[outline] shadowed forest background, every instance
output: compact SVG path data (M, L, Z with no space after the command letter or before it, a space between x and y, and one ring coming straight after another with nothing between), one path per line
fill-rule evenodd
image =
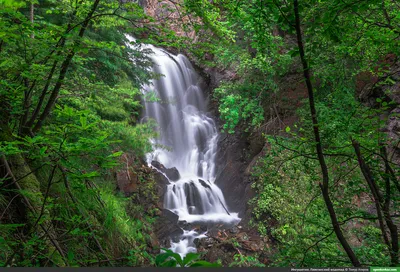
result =
M0 266L225 266L238 267L265 266L304 267L399 266L400 186L400 2L395 0L252 0L248 1L208 0L0 0ZM231 227L217 226L205 238L196 240L197 253L190 253L183 258L172 251L160 252L171 247L169 235L180 229L181 223L162 204L168 182L160 171L167 173L163 165L149 167L144 156L155 148L151 140L157 137L157 121L143 119L143 102L166 103L154 92L142 92L144 86L164 76L153 71L149 48L143 44L152 44L174 55L184 54L200 76L210 112L220 131L216 183L224 193L229 209L239 213L240 223Z

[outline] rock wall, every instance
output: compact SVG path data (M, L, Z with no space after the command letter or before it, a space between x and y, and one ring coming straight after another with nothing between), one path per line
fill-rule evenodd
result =
M245 132L245 128L243 124L236 128L234 134L222 133L220 135L217 159L217 173L216 184L222 189L230 211L237 212L242 219L241 225L248 227L249 220L251 219L251 208L248 204L249 200L254 197L254 192L250 185L255 181L252 175L253 169L257 164L258 159L268 151L268 145L263 134L274 135L283 135L285 126L292 126L297 120L295 110L302 105L302 99L306 98L306 87L303 81L300 73L293 72L287 75L282 81L278 83L281 92L279 97L273 97L263 105L265 116L265 122L261 127L250 132ZM204 68L201 72L208 79L207 84L206 93L209 97L209 109L221 132L223 124L219 117L218 104L212 97L213 90L219 86L223 81L231 81L235 80L236 75L229 71L222 72L212 68Z

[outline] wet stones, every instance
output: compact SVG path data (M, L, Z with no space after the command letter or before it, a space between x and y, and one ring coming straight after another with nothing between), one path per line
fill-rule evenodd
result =
M153 161L152 160L151 165L156 168L167 176L169 180L174 181L178 181L180 178L180 174L176 167L170 168L166 168L164 165L157 161Z
M237 234L239 231L238 227L235 226L228 231L233 234Z
M187 197L186 200L187 206L190 207L190 211L189 209L190 214L204 214L204 211L203 206L201 202L201 198L200 193L193 182L192 180L190 183L186 183L184 186L185 193Z
M180 175L178 170L176 170L178 169L174 167L172 168L166 169L165 173L170 180L173 181L178 181L180 179Z
M164 208L160 217L156 221L154 228L157 237L160 243L160 247L170 247L170 243L171 239L174 242L178 241L180 236L183 234L183 230L178 226L178 219L179 219L178 215Z
M167 209L163 209L162 212L162 216L164 217L172 223L175 224L177 224L179 219L179 216L171 211Z
M204 180L200 179L198 179L201 185L206 188L211 189L210 185L207 184Z
M192 229L192 225L186 221L184 219L183 221L179 221L178 224L178 226L185 230L189 230Z
M207 234L207 238L197 239L193 240L199 253L203 253L206 261L214 262L218 259L222 261L222 264L226 266L232 263L236 254L241 254L244 256L252 256L257 258L261 262L265 264L269 263L271 254L270 250L272 241L271 243L266 236L265 238L260 237L256 229L251 229L238 225L233 226L219 227L215 229L208 229Z

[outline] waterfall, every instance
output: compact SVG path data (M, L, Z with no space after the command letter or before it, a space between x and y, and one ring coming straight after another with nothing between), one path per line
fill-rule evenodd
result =
M222 192L215 183L217 146L219 135L214 120L207 114L206 101L199 83L200 78L187 58L181 54L173 55L151 45L146 45L146 49L151 49L154 53L150 56L153 62L153 72L163 75L158 79L153 80L152 84L145 86L143 92L149 96L157 97L157 100L144 101L145 107L144 117L156 120L159 128L159 137L153 140L154 149L152 153L147 154L147 160L150 165L152 161L157 161L167 168L177 168L180 177L174 181L170 180L164 199L164 208L168 209L177 214L180 221L185 221L189 223L223 223L234 224L240 221L237 213L229 212ZM179 242L173 243L171 249L183 256L187 253L195 251L193 239L204 237L204 233L200 234L193 230L185 230Z

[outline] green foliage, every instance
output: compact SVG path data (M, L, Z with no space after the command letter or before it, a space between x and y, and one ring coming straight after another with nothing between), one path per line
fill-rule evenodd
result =
M78 266L129 265L136 266L153 264L154 258L147 252L155 210L144 212L143 204L137 198L143 197L141 190L131 197L123 196L115 192L116 172L126 165L125 157L131 158L130 170L140 177L148 202L157 203L157 197L154 193L154 182L150 174L137 173L136 168L142 167L140 158L152 149L149 139L155 137L154 123L137 124L141 109L139 88L156 76L148 70L152 63L147 55L148 50L142 50L140 43L130 43L124 33L131 33L133 22L147 18L142 8L135 3L123 3L119 1L99 1L99 5L95 6L96 1L47 1L34 1L34 22L30 22L30 1L0 1L0 97L2 102L0 125L0 154L8 163L20 187L16 187L2 163L0 170L0 221L0 266ZM131 213L133 206L142 213ZM27 205L26 212L22 207L21 202Z
M13 154L18 150L28 159L32 161L32 170L40 164L45 168L35 175L45 181L49 179L50 168L56 165L68 171L63 174L57 171L45 203L44 207L53 218L53 222L59 229L63 238L63 244L71 250L68 256L69 264L73 266L92 263L95 256L91 252L99 251L98 245L93 245L93 239L97 239L105 249L103 259L114 255L118 256L130 253L129 262L136 266L152 262L150 255L146 254L147 244L150 238L152 220L142 214L132 216L128 214L133 198L127 198L115 194L115 181L112 173L119 167L122 151L114 152L115 148L125 148L122 140L117 140L119 135L112 135L115 124L111 123L107 129L102 128L102 120L95 113L88 110L78 110L65 106L58 106L54 112L54 117L51 123L44 128L43 135L32 137L25 137L13 142L7 142L7 146L12 148L2 149L6 156ZM30 242L35 249L24 251L26 255L15 254L15 261L9 263L13 266L49 265L46 255L42 253L46 250L45 240L13 240L14 233L28 226L25 224L3 224L0 231L5 238L0 256L4 257L8 255L12 248L22 243L27 247ZM130 141L128 148L132 147L140 155L144 154L149 135L143 133L143 126L131 127L131 131L125 133L131 137L124 140ZM148 187L154 186L150 176L142 178ZM156 200L157 195L147 193L147 197ZM43 216L38 225L44 224L47 217ZM32 192L19 192L29 197ZM64 180L64 182L54 182L58 179ZM67 188L65 182L69 184Z
M178 254L168 249L163 249L164 253L160 253L160 254L156 256L155 262L157 267L220 267L220 265L216 263L212 263L205 261L201 260L197 260L200 258L200 254L194 253L189 253L182 259L181 255Z
M299 266L310 267L341 266L349 262L344 252L337 249L340 247L332 229L331 222L319 189L316 185L319 181L319 165L315 159L300 156L311 152L300 149L298 154L287 149L299 149L299 143L291 140L269 138L269 143L271 147L269 153L259 162L254 174L257 178L257 182L252 185L257 192L257 196L250 201L254 208L254 217L253 221L263 235L271 236L280 242L279 251L274 257L274 266ZM354 196L366 194L368 190L363 183L362 177L358 171L347 171L350 169L354 169L358 162L348 162L332 172L332 179L337 185L331 188L335 207L339 216L339 223L351 217L371 218L375 216L369 213L367 206L354 207ZM378 235L379 229L372 221L361 219L353 219L359 227L353 229L350 222L342 223L342 227L348 230L346 237L352 240L361 240L361 244L352 245L358 257L367 263L385 266L390 264L388 255L378 250L383 250L385 247ZM333 167L337 165L336 160L328 160L329 165ZM340 180L344 174L348 183ZM375 232L375 235L366 234Z
M272 34L271 16L266 13L259 1L241 2L237 3L223 2L213 5L195 0L193 1L185 1L185 7L203 20L204 25L199 26L202 31L196 32L204 43L211 42L206 54L213 56L212 64L205 64L215 66L220 70L228 70L227 76L213 94L215 99L219 102L219 111L224 122L224 129L231 133L242 123L246 129L259 127L265 118L264 106L278 90L275 80L277 76L283 75L291 63L291 57L282 50L285 46L281 37ZM195 52L193 53L200 58L200 63L205 61ZM207 30L213 31L214 36L210 36ZM230 33L222 35L220 31ZM204 52L200 55L204 57Z
M231 267L265 267L265 265L260 262L257 258L258 257L250 256L245 256L241 254L235 254L234 257L234 261L228 266Z
M96 1L35 1L34 20L30 20L30 1L1 0L0 12L0 154L11 167L22 188L17 188L2 162L0 186L0 266L114 265L114 259L122 259L132 266L152 264L159 266L216 266L199 259L199 254L190 253L184 258L168 250L154 258L147 251L147 244L151 244L151 226L156 207L145 208L141 203L144 199L156 201L155 188L151 176L140 170L140 157L151 150L149 139L155 137L154 123L139 124L141 86L158 76L149 72L151 61L139 43L144 41L186 52L200 64L216 68L223 76L223 80L212 96L218 103L225 130L232 134L238 127L247 131L260 128L271 117L268 111L287 98L281 96L292 85L302 85L293 75L303 75L298 61L299 49L294 40L294 14L291 2L276 0L238 2L224 1L188 0L178 3L184 37L176 35L169 27L178 28L167 20L161 23L156 22L134 1L101 1L95 6ZM398 105L389 96L397 79L389 73L392 58L396 63L399 52L400 15L397 1L365 1L350 3L337 0L325 1L301 1L299 8L306 58L311 71L321 141L329 173L329 190L340 225L362 264L389 266L389 248L383 243L382 234L371 213L371 195L355 156L352 141L357 140L362 148L362 155L384 197L390 197L390 210L398 210L400 196L390 182L393 178L385 170L387 162L393 169L395 179L399 169L397 164L382 157L381 150L389 145L396 146L399 140L388 138L383 131L388 111ZM309 108L305 104L298 111L299 123L284 125L287 138L268 137L268 151L254 170L256 195L251 202L254 208L254 222L262 234L271 236L279 242L273 265L292 266L341 266L350 265L336 238L319 188L321 175L315 154L315 141ZM115 193L115 175L129 155L137 164L126 170L137 177L141 190L128 198ZM383 95L369 108L360 102L359 76L363 73L380 79L374 87L383 89ZM232 266L261 266L257 257L236 255ZM35 211L18 208L27 200L32 202ZM123 33L131 33L141 38L131 43ZM65 254L55 248L51 236L56 237ZM153 92L143 98L149 101L159 101ZM172 12L173 8L164 5L164 11ZM193 33L200 42L192 42ZM51 235L43 233L44 227Z
M359 142L362 149L362 155L383 195L390 196L390 207L398 207L399 195L394 183L397 177L389 177L385 163L389 163L397 175L399 168L395 161L388 162L380 152L388 146L397 146L399 141L388 137L384 132L388 113L399 104L393 100L393 74L398 61L400 24L399 5L393 1L371 1L349 3L341 1L299 1L299 9L305 54L305 59L309 66L315 99L319 133L329 176L329 193L342 230L361 263L385 266L390 264L389 256L390 246L386 246L379 231L379 224L370 218L376 216L370 212L374 202L365 203L361 200L372 196L354 153L353 140ZM283 114L274 108L283 109L285 100L292 99L281 96L294 90L299 93L303 91L303 69L299 60L299 46L295 41L295 20L293 3L285 1L251 1L235 3L224 1L214 2L206 5L197 0L184 2L203 20L203 35L209 35L209 31L222 24L235 35L232 43L231 37L224 39L215 31L217 38L209 48L216 67L227 78L214 93L225 128L230 134L237 128L256 129L277 115ZM342 266L349 262L335 236L325 203L320 194L321 172L315 152L315 137L308 103L303 103L297 113L299 123L284 125L286 133L290 138L268 138L265 157L258 162L258 167L254 172L257 181L253 185L258 194L252 201L255 220L261 233L274 237L279 243L274 265L293 266ZM368 107L358 99L372 100L367 91L368 85L361 90L360 77L365 76L368 84L377 79L372 91L382 91L384 96ZM390 113L391 118L396 118L396 113ZM276 113L268 115L271 108ZM202 38L209 43L211 38Z
M216 89L214 95L218 98L220 103L219 110L221 115L221 119L225 121L224 130L226 130L230 133L234 133L234 128L238 125L240 120L248 121L250 125L255 127L260 125L264 119L263 114L263 109L256 100L249 99L248 97L243 97L239 94L233 94L232 88L234 89L238 86L226 84Z

